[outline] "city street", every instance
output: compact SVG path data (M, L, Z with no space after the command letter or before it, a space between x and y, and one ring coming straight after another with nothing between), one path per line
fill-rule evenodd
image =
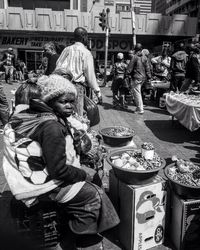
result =
M118 125L127 126L135 130L134 142L139 148L142 142L152 142L154 145L158 154L166 160L167 164L171 163L171 158L174 154L181 158L194 161L192 162L199 162L200 154L199 131L191 132L185 128L176 121L172 122L171 118L165 109L161 109L149 102L145 107L145 111L144 115L135 114L134 111L135 108L132 104L127 111L121 110L114 110L112 106L112 94L109 86L101 88L103 95L103 104L99 107L101 119L100 124L99 124L92 128L97 131L104 127ZM7 191L9 190L4 178L2 168L0 170L0 185L1 199L0 206L1 210L0 223L8 223L9 212L8 209L11 196ZM106 239L104 240L105 250L118 250L122 249L118 241L111 236L111 240ZM13 97L12 90L16 89L19 84L15 82L11 85L3 83L5 91L10 102ZM0 135L0 141L1 163L2 161L2 156L3 144L2 135ZM152 249L173 249L168 247L161 246ZM105 167L109 172L111 168L106 162ZM109 185L108 180L105 180L106 184Z
M5 93L0 93L0 250L200 250L200 0L125 0L121 1L107 0L0 0L1 19L0 24L0 87Z

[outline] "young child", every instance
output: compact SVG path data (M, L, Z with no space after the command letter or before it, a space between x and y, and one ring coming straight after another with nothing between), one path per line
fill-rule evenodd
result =
M5 129L4 142L5 143L3 169L11 191L17 200L21 200L28 206L33 206L42 195L46 195L59 204L63 212L69 220L68 223L69 229L66 228L66 237L62 238L61 245L64 249L75 249L78 235L92 234L95 235L115 226L119 223L118 217L110 201L102 189L91 182L92 176L81 168L80 159L80 150L81 138L75 135L75 131L66 120L73 113L77 92L73 84L63 77L54 75L39 78L37 83L41 91L41 95L40 99L30 99L29 108L20 112L14 113ZM35 157L31 157L30 152Z

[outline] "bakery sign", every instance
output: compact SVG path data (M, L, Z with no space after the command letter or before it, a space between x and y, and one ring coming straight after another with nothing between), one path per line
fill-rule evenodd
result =
M66 38L62 37L35 37L17 36L1 36L0 39L0 43L1 47L12 47L23 48L32 49L43 48L43 45L48 42L51 41L53 41L62 44L66 44L66 42L70 43L70 40L67 41Z
M39 36L34 37L20 36L1 36L0 39L0 44L1 48L5 48L12 47L18 49L18 48L29 49L43 49L44 44L50 41L52 41L67 46L73 43L73 37L69 37ZM109 43L109 48L108 46L109 51L127 51L131 49L132 43L132 39L123 39L119 38L115 37L117 38L110 38ZM105 39L100 37L101 38L91 38L91 49L94 51L104 51L105 49Z

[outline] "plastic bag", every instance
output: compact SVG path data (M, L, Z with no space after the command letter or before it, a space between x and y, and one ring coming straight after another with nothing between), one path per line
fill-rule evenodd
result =
M86 111L87 115L88 118L90 122L90 126L92 126L97 125L100 121L100 119L99 110L97 105L92 99L88 98L85 94L84 99L84 110Z

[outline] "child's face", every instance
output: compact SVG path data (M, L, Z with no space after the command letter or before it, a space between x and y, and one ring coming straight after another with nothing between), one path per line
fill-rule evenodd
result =
M73 94L65 94L61 96L52 104L52 107L55 113L62 117L68 117L73 113L75 104L75 95Z

